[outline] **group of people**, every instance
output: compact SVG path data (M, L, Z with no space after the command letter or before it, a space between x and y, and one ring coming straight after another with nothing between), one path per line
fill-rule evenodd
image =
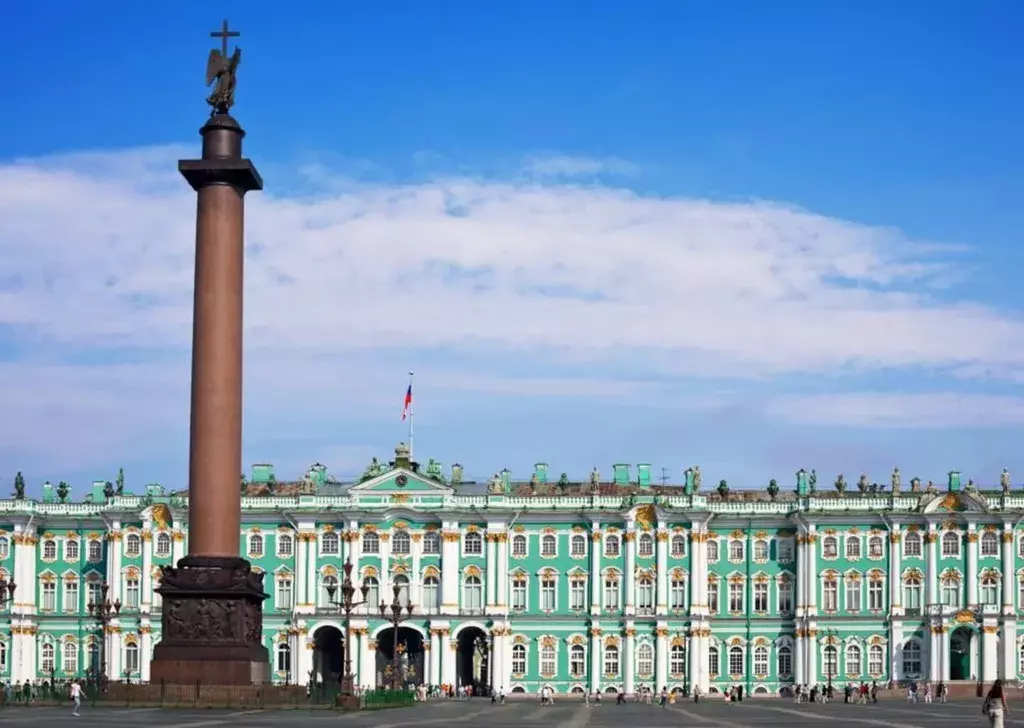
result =
M78 717L84 693L81 680L72 679L64 682L52 681L30 682L0 683L0 690L5 704L14 703L30 704L37 699L50 700L63 700L65 696L73 703L73 714Z

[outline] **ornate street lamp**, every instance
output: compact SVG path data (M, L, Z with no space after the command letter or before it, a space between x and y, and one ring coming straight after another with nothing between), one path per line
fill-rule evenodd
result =
M0 607L13 603L15 592L17 586L13 579L9 580L9 581L0 576Z
M398 629L401 623L412 616L414 606L410 603L403 606L401 602L401 585L394 585L393 590L393 599L390 606L382 600L380 604L380 611L381 617L390 623L393 631L392 690L398 690L402 680L399 648ZM403 617L403 608L407 613Z
M351 578L353 564L349 558L343 566L343 580L340 586L340 600L334 600L339 587L333 584L326 587L329 604L340 608L345 613L345 636L343 642L345 671L342 679L341 690L343 696L351 696L354 691L354 679L351 662L352 658L352 651L350 646L351 636L351 616L354 609L359 606L366 604L370 588L366 583L359 588L362 600L355 600L356 591Z
M101 631L99 681L101 689L107 678L106 673L106 635L109 622L118 615L122 606L120 598L112 602L108 599L109 585L104 581L100 588L100 598L99 602L91 601L87 604L89 613L97 622Z

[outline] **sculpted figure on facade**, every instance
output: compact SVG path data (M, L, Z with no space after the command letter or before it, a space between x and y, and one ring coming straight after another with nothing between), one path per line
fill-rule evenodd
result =
M1003 468L1000 477L1000 485L1003 493L1009 493L1011 488L1011 481L1010 474L1007 468Z
M693 479L694 493L699 493L701 487L702 481L702 477L699 464L693 468Z
M870 488L870 485L867 474L862 473L858 480L858 490L862 493L868 492Z

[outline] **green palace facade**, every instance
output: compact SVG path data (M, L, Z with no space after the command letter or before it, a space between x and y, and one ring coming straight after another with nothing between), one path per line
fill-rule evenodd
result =
M387 682L395 665L409 682L491 685L510 691L633 691L644 687L710 691L739 683L750 693L773 693L795 684L873 680L1017 680L1024 675L1024 634L1018 634L1018 616L1024 605L1024 491L1013 491L1005 470L997 488L981 489L952 472L942 488L914 479L904 486L897 469L883 486L861 479L849 487L842 476L824 488L803 469L785 489L773 481L758 490L702 489L700 468L689 468L678 486L653 484L650 465L614 465L609 478L595 470L583 483L552 475L543 463L524 481L503 470L487 482L465 482L459 464L444 471L433 460L421 469L401 444L389 464L374 460L357 483L338 483L318 464L298 482L277 482L270 465L257 465L243 482L241 553L266 574L264 637L276 681L335 681L343 669L342 634L350 634L352 669L360 686ZM26 499L20 480L14 498L0 502L0 574L18 584L14 601L0 613L0 678L13 682L80 676L103 661L110 678L147 681L153 646L160 640L160 569L187 552L187 496L151 484L141 496L100 480L77 502L67 484L44 484L41 500ZM349 623L330 597L348 559L356 586L368 586L370 604L397 597L415 608L396 635L375 606L357 607ZM102 633L86 607L105 583L122 608Z

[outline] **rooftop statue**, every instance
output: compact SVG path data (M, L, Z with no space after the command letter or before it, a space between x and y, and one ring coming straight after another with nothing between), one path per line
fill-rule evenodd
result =
M1007 468L1004 468L1001 473L1000 478L1000 484L1001 488L1004 493L1009 493L1011 488L1011 481L1010 474Z
M846 483L845 478L843 474L839 474L834 484L836 491L841 495L845 494L846 488Z
M221 30L211 33L211 37L220 37L222 41L222 49L211 49L208 59L206 78L207 86L216 83L212 92L206 101L212 108L211 115L222 114L228 114L230 109L234 104L234 98L237 70L240 63L241 49L236 47L230 58L228 56L228 37L238 37L240 33L228 30L228 23L225 19Z
M870 486L867 474L862 473L859 478L858 483L858 488L862 494L868 492Z
M814 494L816 491L817 477L815 469L811 469L808 481L809 493Z
M596 465L595 464L590 475L590 481L591 485L596 486L600 483L600 473Z
M693 487L694 493L699 493L701 486L702 478L700 468L699 466L694 466L693 471Z
M901 488L901 476L899 468L895 467L893 470L891 477L891 483L892 493L899 496Z

